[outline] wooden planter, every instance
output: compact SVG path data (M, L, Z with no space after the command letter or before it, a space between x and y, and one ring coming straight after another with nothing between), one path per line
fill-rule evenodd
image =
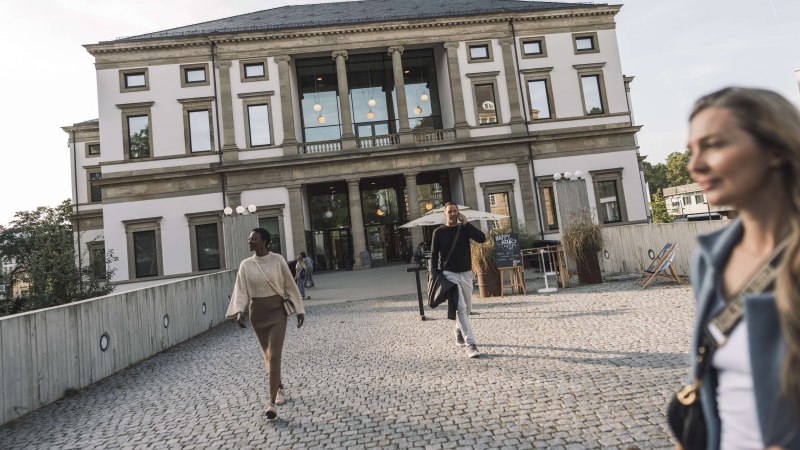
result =
M476 274L478 283L480 298L500 296L501 292L500 287L500 276L499 271L495 270Z
M599 264L599 261L597 252L591 251L585 251L578 259L576 263L578 279L579 285L600 284L603 282Z

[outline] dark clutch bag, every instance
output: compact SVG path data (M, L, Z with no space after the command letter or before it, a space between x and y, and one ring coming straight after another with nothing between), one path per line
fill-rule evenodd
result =
M668 407L667 414L668 423L675 437L685 450L703 450L707 448L707 430L703 413L701 402L700 402L696 385L687 385L682 388L672 399Z

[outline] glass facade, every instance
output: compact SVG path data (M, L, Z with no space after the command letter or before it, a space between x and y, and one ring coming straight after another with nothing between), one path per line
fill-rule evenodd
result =
M433 51L428 49L406 51L402 56L402 61L404 76L405 91L408 110L409 123L410 129L439 129L443 127L442 123L435 63ZM399 123L395 126L400 128Z
M315 142L341 139L342 134L335 62L329 57L296 60L296 71L300 98L301 120L303 131L303 138L305 142Z

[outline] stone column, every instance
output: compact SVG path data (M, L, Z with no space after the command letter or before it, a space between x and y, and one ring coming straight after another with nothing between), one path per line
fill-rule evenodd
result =
M388 48L388 53L392 58L393 75L396 95L399 124L399 128L398 132L399 138L401 144L413 142L413 135L409 123L407 103L404 81L404 75L401 56L402 56L404 49L402 46L392 46Z
M293 98L291 88L290 56L284 55L279 55L274 58L278 65L279 73L279 83L281 103L281 110L284 136L282 145L284 149L284 154L299 154L295 129L295 124L293 112Z
M530 173L531 166L529 162L516 162L518 173L526 231L531 235L540 233L538 225L536 209L537 193L534 188L533 180Z
M513 54L514 39L510 38L500 38L499 42L501 46L504 66L505 78L510 109L510 118L509 122L514 133L525 133L527 125L521 109L520 101L518 75Z
M474 169L473 167L466 167L461 169L462 177L462 185L464 192L465 205L475 210L478 210L477 191L475 184Z
M291 224L293 248L292 253L288 255L291 258L301 253L299 252L305 251L306 244L304 218L302 203L302 194L300 185L295 185L291 186L287 186L288 192L290 213L291 215Z
M349 198L351 230L353 244L354 270L367 269L371 267L371 262L362 260L362 254L367 252L365 231L363 223L363 217L361 205L361 200L359 184L359 179L347 179Z
M219 100L222 117L222 150L223 162L233 162L238 161L238 148L235 142L233 108L231 90L230 73L231 61L218 61L216 65L219 75Z
M410 220L414 220L420 217L419 198L416 177L419 172L412 172L410 173L405 173L406 188L408 196L409 214ZM423 232L421 227L413 227L411 230L412 241L414 246L423 240Z
M341 121L342 127L342 149L345 150L356 148L355 136L353 132L353 127L352 118L346 67L345 62L348 57L347 51L333 51L332 57L336 64L336 68Z
M454 114L456 138L469 138L469 125L466 121L460 72L457 51L459 46L459 42L449 42L444 44L447 54L448 68Z

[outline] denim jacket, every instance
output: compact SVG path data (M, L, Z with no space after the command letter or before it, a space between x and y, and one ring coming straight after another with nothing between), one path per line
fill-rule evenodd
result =
M792 412L786 400L782 395L780 378L787 349L779 322L774 292L766 292L757 295L745 296L743 321L737 326L746 326L749 334L750 359L758 419L765 447L780 446L786 449L800 449L800 421ZM726 228L698 237L698 247L693 257L691 278L696 302L696 318L690 354L694 360L703 328L722 308L716 302L716 290L726 262L733 248L742 236L743 228L741 221L737 220ZM700 396L708 429L708 449L719 449L721 426L716 404L716 374L712 367L701 380ZM696 365L693 361L692 375L696 369Z

